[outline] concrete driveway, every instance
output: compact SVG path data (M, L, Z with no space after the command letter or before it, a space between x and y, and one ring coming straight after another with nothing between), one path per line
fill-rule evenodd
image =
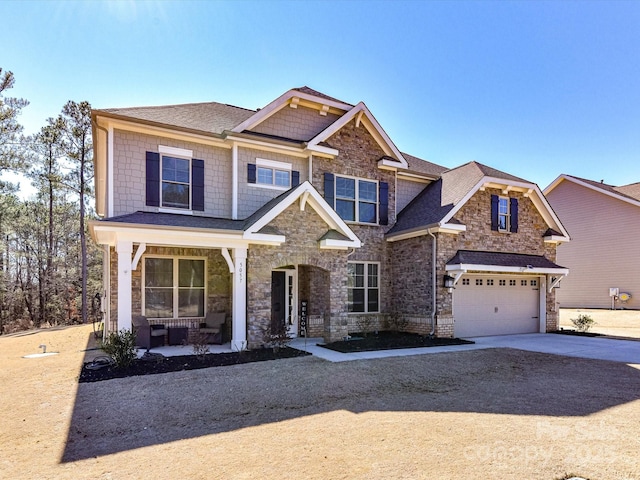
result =
M634 364L640 364L640 341L621 340L607 338L574 336L558 334L524 334L515 335L480 337L470 338L479 346L489 348L511 348L535 352L555 354L582 358L606 360Z
M468 351L489 348L511 348L534 352L556 354L582 358L607 360L635 364L640 364L640 341L621 340L606 338L573 336L558 334L524 334L520 335L511 335L468 338L476 344L438 347L399 349L352 353L339 353L317 345L323 342L321 338L312 338L308 339L300 338L293 339L290 345L295 348L307 351L319 358L333 362L340 362L406 356Z

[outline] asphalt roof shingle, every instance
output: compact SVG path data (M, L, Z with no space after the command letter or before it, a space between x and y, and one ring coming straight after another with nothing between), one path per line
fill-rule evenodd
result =
M521 267L525 268L529 266L536 268L551 268L564 269L564 268L552 262L542 255L535 255L484 251L458 250L454 256L447 263L447 265L457 265L461 264L474 265L487 265L509 267Z
M440 222L472 189L484 177L491 177L508 181L531 183L526 180L486 166L477 162L470 162L459 167L443 172L440 179L430 184L403 209L398 215L396 223L388 233L392 234L415 229Z
M108 114L131 118L148 122L204 132L212 134L220 134L226 130L230 130L255 114L255 111L215 102L197 103L174 105L142 107L118 108L109 108L95 111L99 113L104 112Z

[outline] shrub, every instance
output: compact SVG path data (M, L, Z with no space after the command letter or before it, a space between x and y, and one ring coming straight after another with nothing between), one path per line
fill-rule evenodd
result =
M390 331L397 332L402 332L406 330L408 326L409 322L407 318L403 315L397 312L393 312L388 316L387 321L387 327Z
M193 352L200 361L204 361L206 355L209 351L209 346L207 342L209 335L201 333L194 337L193 342Z
M358 331L365 337L374 330L374 326L375 318L369 315L363 315L356 317L355 321Z
M264 343L272 348L275 353L281 348L285 348L292 339L292 338L289 334L287 327L283 323L279 328L273 329L269 327L263 330L264 338Z
M584 314L580 314L577 319L571 319L571 321L576 328L580 332L587 332L595 323L591 316Z
M112 332L102 344L101 347L103 351L112 357L117 368L125 368L129 366L137 356L135 348L136 338L135 334L132 330L122 329L118 333Z

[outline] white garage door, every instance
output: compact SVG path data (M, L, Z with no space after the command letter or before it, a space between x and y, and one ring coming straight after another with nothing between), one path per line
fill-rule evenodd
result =
M456 285L453 296L454 332L456 337L464 337L529 333L539 332L539 279L530 277L499 275L490 276L472 275L463 275Z

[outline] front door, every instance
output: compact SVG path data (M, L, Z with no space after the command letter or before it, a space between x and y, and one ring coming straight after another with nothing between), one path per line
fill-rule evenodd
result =
M295 269L282 270L272 271L271 292L271 326L272 332L278 332L283 324L291 337L297 337L298 333L297 296L297 273Z

